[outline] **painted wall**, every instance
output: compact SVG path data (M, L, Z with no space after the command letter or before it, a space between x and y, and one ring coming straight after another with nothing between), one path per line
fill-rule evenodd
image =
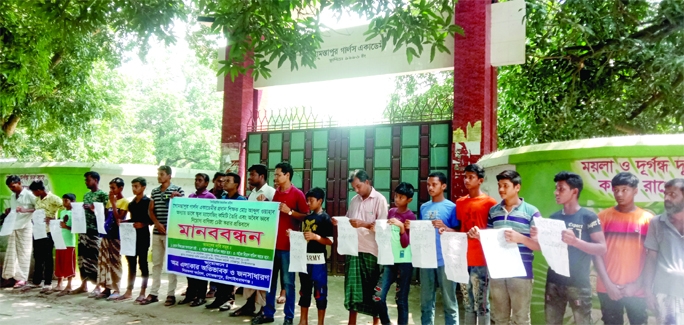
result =
M554 175L562 170L575 172L583 177L584 189L580 196L580 204L597 212L615 205L610 184L612 177L622 171L631 172L640 178L639 193L636 198L637 205L658 215L664 211L663 200L664 183L674 178L684 178L684 134L678 135L618 137L572 141L530 146L500 151L483 157L478 163L485 167L487 174L483 190L493 197L500 199L497 191L496 174L506 169L518 170L522 178L521 197L538 208L543 216L548 216L562 208L555 203L554 192L555 188ZM547 265L541 253L536 253L534 266L535 286L533 294L532 323L544 323L543 302ZM599 308L597 298L594 307Z

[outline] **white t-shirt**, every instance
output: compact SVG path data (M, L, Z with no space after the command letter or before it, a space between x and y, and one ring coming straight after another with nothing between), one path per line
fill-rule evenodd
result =
M11 209L15 211L20 206L25 209L35 209L36 198L28 189L23 189L17 198L16 194L12 192L11 194L10 205ZM16 213L15 229L21 229L25 228L29 223L30 225L33 213Z
M250 194L248 198L249 201L257 201L257 197L258 197L262 194L264 194L268 201L272 201L276 190L272 187L267 184L265 184L259 189L254 189Z

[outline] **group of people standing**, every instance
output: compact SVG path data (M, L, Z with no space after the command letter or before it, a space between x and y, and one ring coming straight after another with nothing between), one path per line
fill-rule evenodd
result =
M402 182L393 190L394 206L390 209L384 196L374 189L368 174L362 170L353 171L348 180L356 194L350 201L346 216L358 234L358 256L345 256L344 306L349 311L348 324L356 324L358 313L372 316L375 324L390 324L386 297L392 285L396 283L397 324L409 324L408 298L414 271L411 261L410 237L411 221L430 220L435 229L437 267L419 269L421 324L434 324L437 290L442 296L444 317L446 325L459 324L457 284L446 277L440 237L445 232L463 232L468 234L467 262L470 280L461 287L466 324L529 324L533 282L533 251L541 250L535 220L542 217L537 208L519 196L523 180L515 170L507 170L496 175L501 202L482 192L485 170L473 163L466 167L464 181L469 194L453 202L446 198L447 176L433 171L426 180L430 201L423 203L417 217L408 207L415 193L414 185ZM100 176L94 171L84 174L88 191L83 198L88 231L78 236L78 263L82 285L72 291L71 280L75 275L74 237L71 233L71 209L76 200L74 194L64 194L62 199L46 191L41 181L33 182L26 191L17 176L8 177L6 183L12 192L11 205L2 216L16 212L15 228L10 235L2 278L15 280L15 288L25 291L42 285L42 293L58 291L60 295L87 293L89 281L96 286L88 296L111 300L131 299L136 270L140 268L143 280L140 293L135 302L142 305L158 302L162 269L164 261L169 203L174 197L185 196L183 189L171 183L171 167L161 166L158 170L159 186L152 191L150 199L144 195L146 180L138 177L131 182L135 198L129 202L122 194L125 182L117 177L109 183L109 194L99 189ZM640 179L624 171L611 179L616 205L597 214L578 204L584 181L578 174L560 171L555 177L555 200L563 208L549 217L566 223L561 240L568 245L570 276L566 277L548 268L544 295L546 324L562 324L566 308L570 306L576 324L591 324L592 294L590 275L592 261L598 275L597 288L604 324L622 324L625 310L631 324L647 324L649 307L661 324L684 324L684 179L673 179L664 185L664 214L656 216L634 205ZM333 245L333 231L339 222L322 211L325 191L316 187L305 194L291 183L294 170L287 162L275 166L273 188L267 184L268 168L263 165L253 165L248 170L249 198L238 194L240 175L217 173L213 176L214 189L206 190L211 181L207 174L196 174L194 198L269 201L281 203L271 286L268 292L243 289L247 302L229 315L253 317L252 324L274 323L277 303L284 303L284 324L292 324L295 316L295 273L289 272L290 254L289 231L302 231L307 242L308 273L300 273L300 325L308 324L308 312L313 296L318 312L318 324L324 324L327 305L327 246ZM526 271L524 277L491 279L480 240L480 231L487 228L504 229L505 241L517 243ZM237 289L233 286L188 278L188 287L180 304L205 305L208 293L216 298L207 308L232 309ZM45 209L47 219L59 218L67 250L57 250L55 275L60 280L56 288L51 288L53 243L49 237L32 241L31 214L37 209ZM127 290L122 293L119 284L122 275L118 224L131 222L137 230L136 256L128 256L129 274ZM392 229L391 241L395 265L378 266L375 232L378 223L388 223ZM98 233L94 210L95 202L106 204L105 234ZM165 306L176 305L177 276L169 273ZM30 254L33 248L36 268L32 283L27 283ZM149 273L146 259L152 245L152 287L146 296ZM62 279L67 279L67 287L61 287Z

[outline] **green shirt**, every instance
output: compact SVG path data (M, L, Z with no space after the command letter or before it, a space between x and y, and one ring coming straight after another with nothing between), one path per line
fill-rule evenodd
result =
M72 233L70 229L63 229L62 227L62 234L64 241L66 247L75 247L74 241L75 241L74 237L76 237ZM71 211L69 210L62 210L60 211L59 212L59 219L64 220L67 216L65 224L70 228L72 225Z
M405 248L402 248L400 237L400 228L393 225L391 226L392 230L391 243L395 263L411 263L412 259L411 248L410 250L410 245Z
M95 202L99 202L105 204L108 202L108 194L99 189L93 193L92 191L88 192L84 195L83 202L85 204L92 204ZM89 209L85 209L85 214L87 233L91 235L99 234L97 226L96 216L95 216L94 212Z

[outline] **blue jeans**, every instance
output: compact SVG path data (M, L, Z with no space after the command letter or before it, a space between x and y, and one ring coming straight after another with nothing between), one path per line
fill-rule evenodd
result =
M270 288L266 298L266 305L264 308L264 317L274 317L275 313L276 297L279 293L277 289L279 272L280 274L280 278L284 283L284 288L286 291L286 301L284 306L285 320L293 320L295 308L295 273L288 272L290 261L290 251L276 250L275 255Z
M490 314L489 305L489 281L488 270L486 266L474 266L468 268L470 278L469 283L465 286L461 285L464 307L466 315L479 316L485 316Z
M458 308L458 303L456 297L457 284L447 279L443 265L435 269L420 269L421 307L421 321L422 325L434 325L436 293L436 286L439 285L442 293L445 321L445 325L458 325L459 321Z
M382 324L390 324L386 299L389 289L393 283L397 283L395 296L395 300L397 305L398 317L397 325L404 325L408 324L408 317L409 313L408 302L412 272L413 268L411 263L399 263L392 265L385 265L383 273L375 289L376 291L374 299L379 315Z

